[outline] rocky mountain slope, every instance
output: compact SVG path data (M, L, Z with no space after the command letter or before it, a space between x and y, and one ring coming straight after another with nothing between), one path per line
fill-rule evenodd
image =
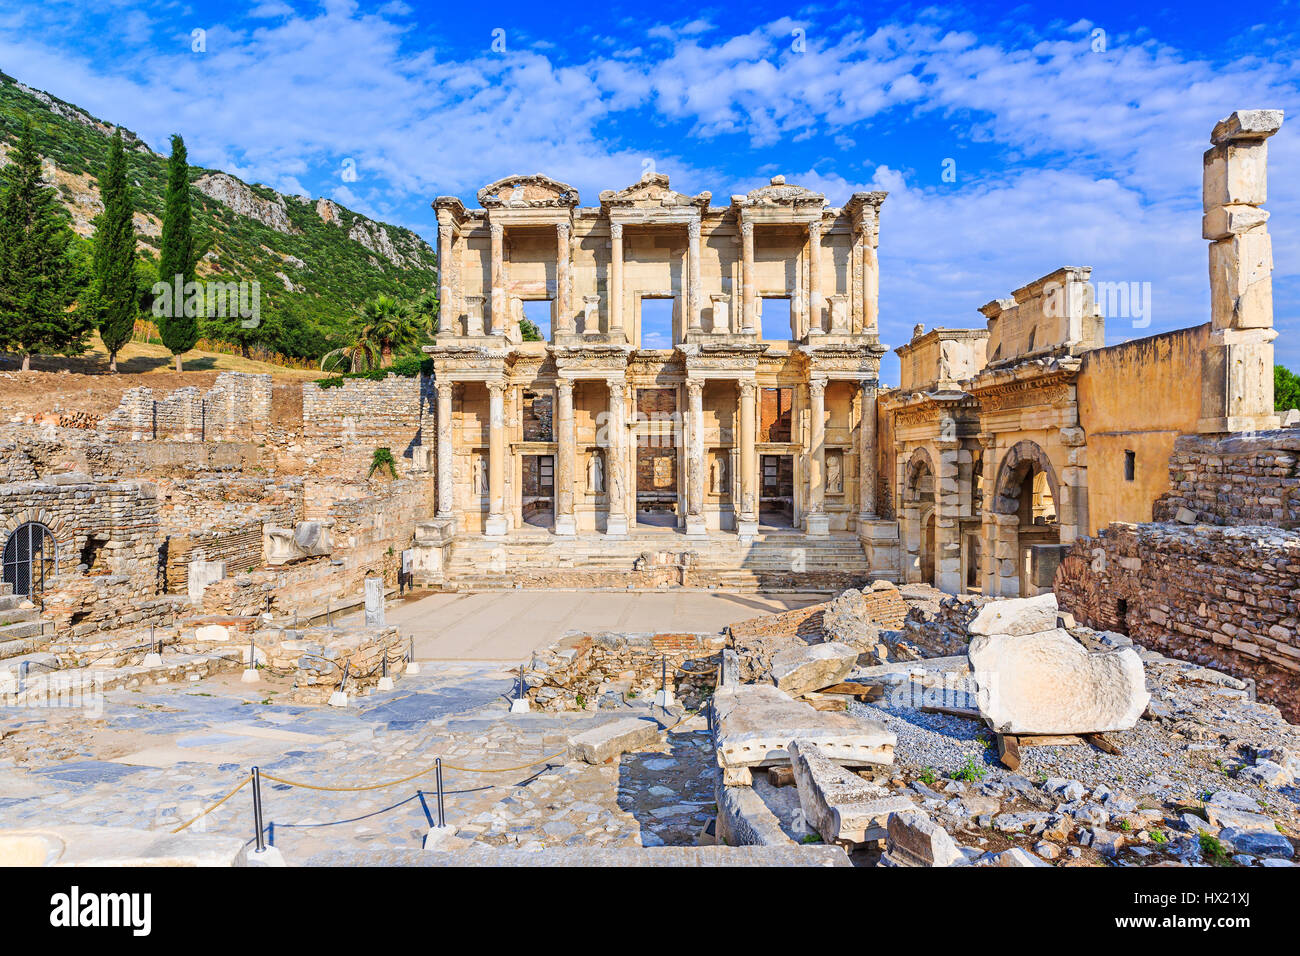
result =
M330 200L284 195L260 184L248 184L223 171L191 167L196 230L208 249L199 273L228 281L259 280L263 295L263 318L275 352L313 358L338 344L362 303L382 292L408 299L436 286L436 252L412 231L366 218ZM115 126L45 92L34 90L0 71L0 166L27 119L35 126L38 148L46 161L46 178L58 187L76 233L87 238L93 234L93 220L102 210L97 181ZM137 211L135 218L137 241L143 255L157 259L167 158L153 151L135 134L123 128ZM191 153L200 144L189 142Z

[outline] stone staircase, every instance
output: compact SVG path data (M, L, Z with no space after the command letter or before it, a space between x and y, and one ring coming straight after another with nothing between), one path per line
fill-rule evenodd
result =
M634 572L634 562L645 553L666 555L660 568L672 569L674 556L693 551L695 558L681 586L736 591L771 590L839 590L871 579L871 567L856 535L843 534L812 538L793 532L769 532L744 542L732 533L715 533L701 541L667 530L634 533L623 539L611 539L596 533L561 539L546 532L522 531L496 539L474 534L459 534L452 543L445 584L463 592L520 587L579 588L657 588L666 586Z
M53 663L53 656L41 650L48 642L38 608L22 606L31 603L27 598L12 594L11 584L0 585L0 668L16 673L24 660L45 664Z

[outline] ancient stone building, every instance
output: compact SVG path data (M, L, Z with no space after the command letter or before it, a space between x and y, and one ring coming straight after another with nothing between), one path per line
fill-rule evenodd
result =
M503 537L542 532L569 538L596 534L615 539L673 527L695 541L721 535L752 539L763 530L789 529L813 538L841 535L892 539L893 527L877 516L875 410L879 361L877 227L883 193L855 193L844 207L829 206L824 196L774 177L770 184L715 206L709 193L688 196L671 190L667 176L651 173L625 189L600 193L598 206L582 206L574 188L540 175L505 179L480 189L475 211L450 196L437 199L444 313L432 356L436 394L437 521L443 535ZM550 324L545 342L522 339L525 303L545 302ZM671 303L671 341L653 341L643 317L656 301Z
M893 475L892 506L900 531L900 573L906 581L925 581L952 593L972 588L996 596L1020 596L1052 589L1062 555L1077 541L1116 521L1151 522L1156 501L1170 488L1170 457L1180 436L1230 434L1278 427L1273 411L1271 255L1265 224L1266 141L1282 124L1278 111L1239 111L1216 126L1205 159L1203 228L1210 245L1211 319L1202 325L1106 346L1104 314L1123 313L1137 290L1124 283L1095 283L1087 267L1063 267L981 308L988 330L917 329L912 341L896 349L901 360L900 388L880 391L881 474Z

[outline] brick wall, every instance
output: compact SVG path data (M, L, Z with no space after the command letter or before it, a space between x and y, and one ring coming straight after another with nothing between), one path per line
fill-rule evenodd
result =
M124 433L137 440L201 441L246 438L264 431L270 418L272 401L272 377L268 374L225 372L218 375L213 387L205 394L195 387L189 385L158 398L149 387L137 387L127 391L118 407L101 422L101 429L109 433Z
M1263 527L1184 527L1168 524L1112 524L1094 538L1078 539L1061 563L1054 584L1060 605L1088 627L1125 632L1142 645L1173 657L1195 661L1256 682L1259 697L1277 705L1291 722L1300 721L1300 586L1300 533Z
M356 473L362 478L368 471L375 449L388 447L401 468L411 466L414 446L425 443L424 414L430 396L423 383L425 376L409 377L390 375L383 380L347 379L339 387L323 388L313 382L302 385L303 413L303 441L322 462L339 472ZM431 416L427 440L431 444L435 436Z

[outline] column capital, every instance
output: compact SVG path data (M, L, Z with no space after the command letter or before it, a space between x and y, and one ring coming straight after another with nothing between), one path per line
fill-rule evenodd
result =
M573 379L561 377L556 379L556 388L562 391L572 392L574 385Z
M746 240L752 240L754 232L754 223L751 221L746 221L742 220L740 228L742 237Z
M741 379L736 381L742 396L748 399L752 397L757 388L757 384L754 380L748 379Z
M494 381L490 380L485 383L490 392L497 393L504 393L509 384L507 381Z
M504 224L499 222L489 222L489 229L491 237L495 240L498 240L502 238L504 234Z
M701 232L701 222L699 218L692 218L687 221L688 236L693 240L699 240Z
M822 376L820 377L814 377L809 379L808 386L811 394L819 397L823 396L828 382L826 377Z
M623 235L623 224L620 222L610 222L610 234L612 239L621 240Z
M822 225L821 221L817 219L808 222L808 232L811 239L820 239Z
M566 220L562 220L557 223L557 232L560 237L567 239L571 231L571 223Z
M692 393L701 392L705 383L702 379L689 377L685 379L685 385Z

